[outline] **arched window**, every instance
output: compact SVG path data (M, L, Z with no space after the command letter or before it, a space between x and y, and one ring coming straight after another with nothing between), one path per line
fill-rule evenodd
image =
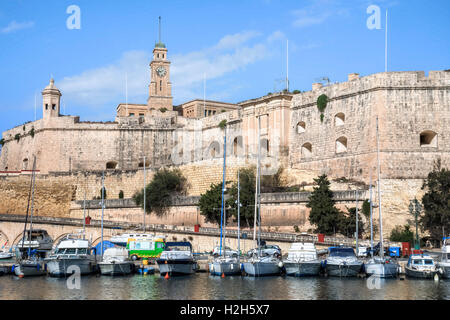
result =
M347 138L345 137L341 137L336 140L336 153L343 153L347 152Z
M116 161L110 161L106 163L106 169L116 169L118 164Z
M232 146L232 154L235 156L242 155L242 136L238 136L234 138Z
M306 126L305 122L301 121L299 123L298 121L297 128L297 133L304 133L305 131Z
M26 159L23 159L22 168L22 170L27 170L28 166L28 158L24 158Z
M343 113L339 113L335 115L335 126L343 126L345 123L345 114Z
M312 147L311 143L304 143L301 149L301 157L304 158L308 158L312 156Z
M210 158L216 158L220 157L220 145L217 141L213 141L210 145L208 151L209 149L209 154Z
M437 133L433 131L429 130L427 130L420 133L420 146L423 147L432 147L437 148Z

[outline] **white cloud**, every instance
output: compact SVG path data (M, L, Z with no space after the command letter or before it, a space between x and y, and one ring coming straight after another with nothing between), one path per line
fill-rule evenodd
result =
M331 17L334 16L344 15L348 13L348 9L343 7L339 0L319 0L312 2L303 8L292 11L291 13L294 17L294 21L292 22L292 26L301 28L310 26L314 25L318 25L323 23Z
M20 30L30 28L34 26L34 22L31 22L33 21L19 23L15 21L11 21L7 26L1 29L0 28L0 32L5 34Z
M231 35L227 35L220 39L216 44L202 50L168 56L172 63L171 68L171 79L175 104L203 96L203 79L206 74L206 80L217 79L252 64L267 58L272 54L269 43L285 36L279 31L273 33L266 38L261 39L261 34L254 31L247 31ZM130 51L124 53L118 61L109 65L85 71L77 75L66 77L59 83L55 83L61 90L67 101L76 102L86 105L92 106L110 103L116 105L121 102L125 102L125 74L128 74L128 103L145 103L148 93L148 85L150 81L150 70L148 66L151 59L151 53L143 51ZM207 86L208 98L226 96L220 92L210 92Z

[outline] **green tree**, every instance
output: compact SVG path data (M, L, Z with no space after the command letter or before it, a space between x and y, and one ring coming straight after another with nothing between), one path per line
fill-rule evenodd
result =
M200 214L205 217L205 221L216 224L220 226L221 217L222 195L222 182L217 184L211 184L210 188L200 197L199 204ZM227 220L230 218L232 214L230 210L226 210ZM228 199L225 204L226 209L229 206L233 199Z
M339 230L341 233L348 237L354 237L354 235L356 231L356 209L357 208L353 207L351 208L347 208L348 212L348 214L342 214L340 221ZM362 238L362 236L365 232L365 229L364 224L361 218L361 211L358 211L358 238Z
M414 235L413 231L410 230L410 226L408 225L404 225L406 226L398 226L394 227L391 231L390 237L390 241L397 242L409 242L412 246L414 242Z
M316 226L316 232L331 235L335 232L341 232L340 228L342 227L342 219L343 215L341 211L334 206L333 194L330 188L330 183L325 173L314 180L318 187L313 187L313 191L306 206L311 209L309 217L309 220L311 224Z
M152 180L146 187L146 207L145 209L147 213L151 213L152 211L158 216L162 216L166 214L168 209L172 203L172 196L177 195L184 195L187 188L187 181L179 169L169 170L164 168L157 171ZM142 189L141 191L136 192L133 198L137 204L143 208L143 204L144 193Z
M253 227L254 223L255 197L255 187L256 167L251 167L249 168L245 168L240 170L240 201L242 205L240 209L240 218L241 226ZM229 192L231 196L231 212L237 221L237 194L238 190L236 181L232 186Z
M123 190L120 190L119 193L118 197L120 198L118 199L123 199L124 198L124 194Z
M433 239L440 240L442 236L443 230L448 234L450 229L450 170L442 168L439 160L435 165L433 171L429 173L427 178L422 187L423 190L427 190L422 198L422 202L424 210L424 214L420 217L419 221L422 231L427 230Z

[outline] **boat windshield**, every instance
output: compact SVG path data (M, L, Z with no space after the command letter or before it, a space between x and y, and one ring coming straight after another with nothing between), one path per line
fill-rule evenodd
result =
M355 256L354 252L352 248L332 248L331 250L330 248L330 252L329 256L332 257L344 257Z
M87 248L79 248L77 252L79 254L87 254Z
M433 265L433 260L429 259L425 259L424 262L425 265Z
M62 249L57 249L55 253L56 254L64 254L64 253L66 249L64 248Z

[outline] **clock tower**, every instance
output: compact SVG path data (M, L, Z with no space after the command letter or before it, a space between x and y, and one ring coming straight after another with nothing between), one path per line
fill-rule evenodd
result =
M164 43L161 42L161 30L159 26L159 42L155 44L155 47L153 51L153 59L150 64L151 72L151 81L149 87L149 96L147 102L149 108L160 109L164 108L168 110L173 111L170 76L170 62L167 58L167 49Z

